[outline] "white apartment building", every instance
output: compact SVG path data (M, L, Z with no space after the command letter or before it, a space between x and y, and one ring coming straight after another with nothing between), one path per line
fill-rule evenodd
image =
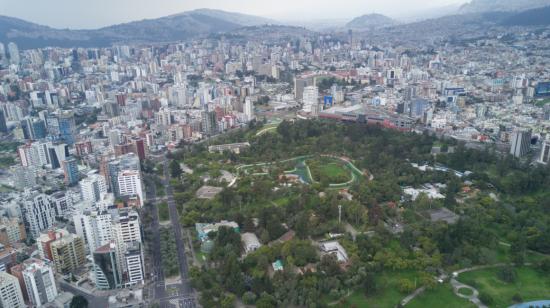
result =
M310 112L314 111L318 104L319 96L319 92L318 87L314 86L308 86L304 88L303 95L303 110L306 112Z
M34 238L39 237L41 231L48 229L55 223L56 205L50 197L44 194L36 194L28 197L24 202L22 208L24 218L29 227L30 235Z
M82 201L93 203L101 200L106 193L107 195L107 188L106 181L104 176L99 174L90 174L85 179L81 180L79 184L81 193Z
M24 302L22 293L20 285L18 279L14 276L2 271L0 274L0 307L21 308L26 307Z
M77 235L83 238L87 244L88 250L91 253L98 248L107 244L113 239L112 232L112 214L105 210L88 210L74 216L75 227Z
M118 173L118 182L119 192L120 196L133 196L137 195L140 200L140 206L143 206L144 200L140 171L134 170L123 170Z
M41 307L53 301L58 295L53 269L46 261L37 259L32 262L27 263L22 273L25 284L30 301L34 307Z

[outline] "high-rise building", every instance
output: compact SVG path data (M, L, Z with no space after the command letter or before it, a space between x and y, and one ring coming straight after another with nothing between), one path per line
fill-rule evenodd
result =
M46 259L52 261L53 257L51 251L51 244L56 238L56 231L52 230L48 230L47 232L41 233L39 237L36 240L38 252L41 259ZM64 232L62 231L68 232L65 230L59 230L59 233Z
M212 111L208 112L209 111L202 111L201 115L201 119L202 131L207 135L213 135L217 133L218 131L216 112Z
M303 110L306 112L312 112L317 106L319 102L319 92L318 87L314 86L308 86L304 88L303 95Z
M60 138L66 142L67 144L71 145L75 143L76 135L76 125L73 111L66 111L61 113L57 116Z
M73 234L67 232L57 233L56 239L50 244L51 252L55 269L58 273L65 274L74 271L86 263L84 243L83 239Z
M0 307L13 308L22 308L26 307L23 297L22 291L17 277L11 275L5 272L0 272Z
M0 42L0 67L5 66L7 66L8 62L8 61L4 44Z
M18 149L18 154L21 161L21 165L27 167L41 167L49 164L51 168L56 169L61 167L61 162L69 156L68 147L66 144L60 143L55 143L44 141L36 141L20 146Z
M56 212L56 216L68 218L72 217L74 210L73 206L73 202L70 191L58 191L49 196L55 205Z
M423 117L425 111L430 107L430 103L426 100L421 98L416 98L411 101L410 106L410 112L409 114L411 117L419 119Z
M11 246L5 246L1 244L0 245L0 272L5 271L6 271L11 268L16 261L17 254L17 250L15 249Z
M48 261L35 259L31 262L27 262L22 274L31 304L35 307L41 307L53 301L57 297L58 293L53 270Z
M144 201L144 197L141 180L141 172L138 170L122 170L117 174L118 188L119 196L138 196L139 198L140 206L143 206Z
M140 164L139 157L133 153L130 153L122 156L119 156L116 160L112 160L107 163L106 170L106 178L111 190L116 196L120 196L118 188L118 174L123 170L133 170L140 171Z
M11 168L15 176L14 183L16 188L20 190L24 190L26 188L30 188L34 187L37 183L36 179L37 175L36 171L29 167L19 166L15 166Z
M4 114L4 111L0 109L0 133L8 133L8 129L6 121L6 118ZM1 54L0 56L1 58Z
M0 220L0 244L7 246L26 240L26 233L24 225L18 218L12 218L2 217Z
M255 119L254 110L254 106L250 98L248 96L245 100L244 108L244 112L246 119L247 122L249 122Z
M531 130L523 129L518 129L513 132L511 140L511 145L510 154L518 158L520 158L524 156L528 153L530 149L531 139Z
M75 184L78 183L79 179L78 163L76 159L74 158L68 158L62 162L64 174L65 184L66 184L70 186Z
M86 178L80 181L79 186L80 184L80 189L82 200L87 202L94 203L99 200L103 199L103 197L107 192L107 187L104 175L96 174L89 174Z
M87 244L89 252L92 253L99 247L109 243L113 239L112 230L112 215L106 210L88 210L74 216L75 227L77 235L83 238Z
M47 133L46 128L44 121L36 118L28 117L20 121L21 127L23 130L24 138L28 140L36 140L40 139L45 138Z
M125 210L119 210L118 215L114 215L112 227L113 237L117 250L118 263L121 265L120 270L124 277L127 277L129 269L128 269L126 260L125 260L128 249L132 243L142 243L139 214L134 210Z
M20 56L18 47L14 42L10 42L9 44L8 42L8 48L9 60L10 64L19 65L20 63Z
M539 162L543 164L548 164L550 161L550 140L545 140L542 145L542 149L541 154L539 158Z
M143 254L140 242L132 242L127 245L126 250L124 254L124 263L125 269L126 285L130 286L144 283L144 275Z
M50 197L44 194L34 193L27 197L23 204L22 208L23 216L31 237L36 238L40 236L41 231L49 229L55 223L55 203L50 198Z
M303 99L304 89L308 86L308 82L307 79L295 78L294 81L294 93L295 99L299 100Z
M96 288L101 290L110 289L122 288L122 278L121 278L118 260L116 254L116 245L112 242L97 248L93 253L93 258Z

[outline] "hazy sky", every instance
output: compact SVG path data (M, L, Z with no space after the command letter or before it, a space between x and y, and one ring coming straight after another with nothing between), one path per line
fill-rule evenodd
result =
M406 15L406 14L468 1L466 0L322 0L155 0L0 0L0 14L15 17L58 28L93 28L147 18L154 18L182 12L199 8L211 8L288 20L293 19L299 20L318 19L350 18L369 13L381 13L393 17Z

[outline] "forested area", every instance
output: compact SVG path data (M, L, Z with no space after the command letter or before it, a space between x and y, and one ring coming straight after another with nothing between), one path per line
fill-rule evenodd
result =
M201 304L206 307L232 306L235 297L258 307L291 306L323 307L332 301L339 301L345 306L346 294L359 294L366 300L395 300L422 285L433 287L438 272L482 264L501 262L523 264L533 253L550 254L550 172L547 167L526 165L510 157L502 157L490 150L482 151L468 149L452 141L439 140L428 134L403 133L359 124L343 124L321 121L284 122L279 125L276 132L255 137L258 126L251 130L239 130L210 142L215 144L249 141L251 148L240 153L208 153L207 144L188 145L172 155L173 159L193 167L193 174L186 174L183 181L174 186L183 224L191 228L197 222L236 221L242 232L254 232L264 246L240 260L242 249L236 233L226 230L210 235L215 246L203 266L191 269L192 284L201 292ZM288 166L276 163L266 169L265 176L241 175L234 187L227 187L213 200L196 199L194 193L203 184L222 185L217 179L222 169L237 173L237 166L262 162L273 162L299 156L326 154L349 157L357 167L373 175L373 181L363 178L348 189L353 198L347 201L339 192L320 185L280 185L279 176ZM346 233L338 240L349 256L349 263L344 267L332 258L320 256L313 242L324 238L329 233ZM426 183L444 183L445 199L434 200L422 195L415 200L402 199L404 186L417 187ZM447 208L460 217L455 224L429 220L429 210ZM415 169L411 163L444 165L459 171L472 171L470 175L458 179L454 172ZM453 147L454 151L433 156L430 151L435 143ZM281 259L285 265L283 271L274 273L270 269L270 264ZM274 241L289 230L295 231L295 238L285 242ZM547 258L536 258L536 269L543 271L548 268ZM353 237L342 224L348 224L358 232ZM403 227L402 232L393 232L391 226L397 223ZM338 222L338 205L342 206L342 223ZM501 242L509 243L510 247L503 250Z

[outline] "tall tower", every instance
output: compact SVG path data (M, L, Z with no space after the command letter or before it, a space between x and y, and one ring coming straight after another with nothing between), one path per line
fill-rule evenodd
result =
M20 56L19 51L17 46L14 42L10 42L9 44L8 42L8 49L10 64L19 65L20 63Z
M531 138L531 130L523 129L519 129L514 132L512 136L510 154L518 158L520 158L527 154L530 148Z
M96 288L104 290L122 288L122 279L120 273L119 264L116 255L116 245L113 243L109 243L96 249L93 253L93 260L96 279Z

